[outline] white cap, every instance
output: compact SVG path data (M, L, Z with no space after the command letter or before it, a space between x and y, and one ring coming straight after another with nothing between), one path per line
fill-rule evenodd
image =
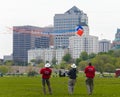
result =
M45 67L50 67L51 66L48 62L47 64L46 62Z
M77 66L74 64L71 65L72 68L76 68Z

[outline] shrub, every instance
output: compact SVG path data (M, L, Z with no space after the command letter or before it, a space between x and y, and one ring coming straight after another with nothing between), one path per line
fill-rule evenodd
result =
M32 77L37 75L39 74L35 71L29 71L28 73L28 77Z

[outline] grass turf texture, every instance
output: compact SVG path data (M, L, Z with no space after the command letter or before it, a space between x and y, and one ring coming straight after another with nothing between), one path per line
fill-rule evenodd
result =
M95 85L94 87L94 91L93 95L88 95L87 92L85 84L85 77L80 77L80 75L77 79L77 82L75 86L74 94L73 95L69 95L68 92L68 77L52 77L51 79L51 83L53 91L53 93L52 95L46 94L48 95L43 95L41 83L41 79L40 76L36 76L38 77L1 77L0 80L0 97L46 97L44 96L53 97L90 97L88 96L97 97L120 97L120 79L118 78L103 78L95 77L94 81Z

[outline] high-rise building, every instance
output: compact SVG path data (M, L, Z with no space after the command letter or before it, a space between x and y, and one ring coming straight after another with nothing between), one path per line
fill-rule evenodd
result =
M50 35L46 34L41 33L46 29L42 28L33 26L14 26L13 29L13 59L15 64L21 65L25 65L27 64L28 56L28 51L29 49L40 48L48 48L50 44L50 41L49 36Z
M120 29L118 27L117 32L115 35L115 38L112 44L112 49L120 49Z
M86 14L84 13L83 12L83 11L79 9L75 6L72 7L72 8L67 11L63 14L55 14L54 19L54 32L59 34L59 33L74 32L76 27L79 25L83 26L87 26L88 24L88 18Z
M81 26L83 27L84 31L84 35L88 35L89 33L88 22L88 18L86 14L81 10L79 9L75 6L73 6L73 7L64 13L62 14L55 14L54 19L54 32L56 35L54 39L54 44L55 48L62 48L60 47L64 48L68 48L69 44L69 37L73 36L75 35L75 31L76 27L80 25Z
M110 40L103 39L99 41L99 52L108 52L111 48L111 44Z
M26 31L26 29L21 27L16 26L14 27L13 28L13 56L14 64L21 65L19 64L24 65L26 65L27 55L27 51L32 48L32 39L33 39L30 33L32 31Z

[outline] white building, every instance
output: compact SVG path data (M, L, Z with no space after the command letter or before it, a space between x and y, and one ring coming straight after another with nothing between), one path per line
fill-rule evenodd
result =
M62 60L63 56L68 52L66 49L61 49L63 48L59 49L55 49L57 50L53 49L32 49L28 51L28 63L31 63L31 60L36 59L34 60L41 59L45 62L48 61L51 63L52 63L52 59L55 58L57 62L56 64L59 64Z
M55 55L54 54L55 50L54 52L54 49L44 49L44 62L50 61L49 62L51 63L53 58L54 58Z
M63 56L67 53L68 53L68 49L63 49L59 48L61 49L56 49L56 54L55 54L58 65L62 60Z
M94 53L98 53L98 37L89 35L84 36L86 35L79 37L81 36L73 36L69 38L69 49L71 56L72 54L73 59L79 58L79 57L81 53L81 52L85 51L89 54Z

